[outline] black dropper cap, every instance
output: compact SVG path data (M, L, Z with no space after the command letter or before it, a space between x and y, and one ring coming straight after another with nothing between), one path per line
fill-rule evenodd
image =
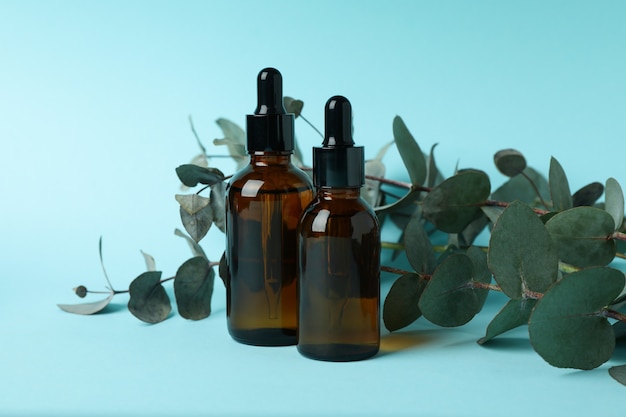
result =
M352 114L351 105L347 98L340 96L333 96L327 102L325 108L325 135L322 147L314 147L313 152L313 179L316 187L355 188L361 187L365 182L364 167L364 156L363 147L354 145L352 134Z
M249 154L257 151L292 152L294 148L294 114L287 114L283 106L283 100L282 77L280 72L273 68L265 68L259 72L257 79L257 107L253 115L247 115L247 149Z

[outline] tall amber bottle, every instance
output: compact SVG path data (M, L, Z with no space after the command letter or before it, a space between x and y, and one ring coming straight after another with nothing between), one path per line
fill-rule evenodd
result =
M313 181L317 191L315 198L305 210L299 225L299 283L298 349L301 354L312 359L331 361L349 361L365 359L378 353L380 342L379 309L380 289L380 235L378 219L372 209L360 196L360 189L364 182L364 156L362 147L355 147L352 137L351 106L346 97L336 96L328 100L325 110L325 135L323 147L313 149Z
M250 164L233 176L228 185L226 201L226 260L228 269L227 294L227 324L230 335L237 341L245 344L271 346L290 345L296 344L297 318L297 225L302 212L313 196L312 186L308 176L292 164L291 157L294 147L294 116L285 112L282 101L282 76L276 69L266 68L258 74L258 105L253 115L247 116L247 150L250 156Z

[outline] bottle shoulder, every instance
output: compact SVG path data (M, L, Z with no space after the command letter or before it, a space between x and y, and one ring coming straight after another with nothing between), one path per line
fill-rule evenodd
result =
M372 224L378 225L378 219L373 209L362 197L345 199L338 198L332 199L325 198L318 193L305 210L304 216L310 216L314 217L323 212L326 217L339 219L342 218L348 219L351 221L355 218L361 219L366 222L371 222L367 219L371 219Z
M258 166L248 165L233 175L228 184L229 189L233 189L240 190L244 188L252 186L261 191L284 191L313 192L313 186L310 177L303 171L291 163L283 165Z

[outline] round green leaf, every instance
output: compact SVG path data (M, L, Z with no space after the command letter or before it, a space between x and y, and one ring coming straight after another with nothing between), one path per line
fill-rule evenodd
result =
M604 191L604 187L601 183L597 182L592 182L575 192L572 197L573 203L573 207L584 206L592 206L600 197Z
M422 202L422 209L424 217L430 221L439 229L448 233L460 233L473 221L482 215L480 207L490 195L490 184L488 176L484 172L473 170L468 170L459 173L449 178L431 190Z
M548 200L550 196L548 183L544 176L539 173L531 167L527 167L523 172L524 175L515 176L511 178L497 189L492 195L493 200L505 202L512 202L516 200L524 202L533 207L541 203L541 199Z
M178 270L174 280L174 292L179 314L186 319L199 320L208 317L211 312L211 301L214 285L215 272L210 266L206 258L199 256L190 259L181 265Z
M183 195L178 193L175 197L176 201L180 204L180 207L184 209L188 214L192 215L196 213L206 207L210 204L210 200L197 194L187 194Z
M212 185L218 182L224 181L224 175L218 168L209 168L191 164L184 164L176 168L176 173L183 184L189 187L195 187L198 183Z
M419 300L419 308L426 319L439 326L448 327L460 326L470 321L482 308L488 293L487 289L474 288L473 281L488 283L490 278L474 276L474 266L472 260L466 254L454 254L447 257L445 261L438 266Z
M299 117L302 111L304 104L302 100L291 98L293 97L285 96L283 98L283 104L285 109L287 113L294 113L295 118Z
M397 116L393 120L393 135L402 160L408 172L411 182L415 186L419 186L423 185L427 174L426 160L419 146L403 121L401 117Z
M609 178L606 182L606 187L605 210L611 215L614 220L615 226L615 230L619 230L624 220L624 195L620 184L613 178Z
M560 163L552 156L550 164L549 177L549 184L554 210L561 211L569 209L573 207L572 197L567 177Z
M430 240L423 227L420 215L412 217L404 231L404 244L406 256L409 262L416 272L430 275L434 271L436 264L436 257Z
M533 299L510 299L507 303L498 313L489 324L486 331L486 335L477 341L482 345L499 335L522 325L527 324L532 310L536 304L537 300Z
M626 385L626 365L623 365L619 366L615 366L610 368L609 371L610 376L623 385Z
M542 222L537 216L534 211L522 202L517 201L510 204L499 217L492 231L489 244L488 260L490 269L496 281L506 295L514 299L524 298L526 291L543 292L556 280L558 272L558 259L556 250L549 234Z
M402 276L395 281L390 290L385 300L383 307L383 320L386 328L390 331L398 330L411 324L421 316L421 312L418 306L419 299L426 286L426 281L416 274L411 273Z
M526 161L524 156L518 151L514 149L505 149L497 152L494 156L494 161L497 168L501 173L509 177L513 177L521 173L526 167Z
M529 325L530 340L534 348L544 360L554 366L563 368L592 369L607 361L611 356L615 346L615 334L610 324L603 314L604 308L617 298L624 287L624 274L617 270L604 267L595 267L582 270L567 276L553 286L538 302L530 318Z
M581 206L561 212L549 219L546 223L546 227L556 245L559 257L562 261L578 267L599 266L606 265L612 261L616 252L615 241L611 238L615 225L614 219L604 210L592 207Z
M220 118L215 121L224 133L224 139L214 139L213 143L216 145L226 145L228 149L230 156L236 161L237 165L236 169L239 170L248 164L248 157L246 147L247 140L245 131L235 123L225 118Z
M212 224L213 218L213 211L210 205L208 205L193 214L189 214L181 205L180 212L181 220L185 229L194 241L198 242L206 235Z
M128 304L128 308L131 313L139 319L145 322L154 324L165 320L168 316L171 310L170 300L165 290L160 282L161 275L161 271L150 271L142 274L132 281L129 287L129 292L130 298Z

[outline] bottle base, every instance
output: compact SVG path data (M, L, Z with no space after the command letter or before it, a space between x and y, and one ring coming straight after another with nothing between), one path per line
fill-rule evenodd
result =
M379 350L378 345L338 344L299 344L297 348L300 354L308 358L322 361L339 362L343 362L363 360L371 357L377 354Z
M258 346L288 346L295 345L297 341L295 329L263 328L262 329L238 330L229 329L229 333L234 340L242 344Z

